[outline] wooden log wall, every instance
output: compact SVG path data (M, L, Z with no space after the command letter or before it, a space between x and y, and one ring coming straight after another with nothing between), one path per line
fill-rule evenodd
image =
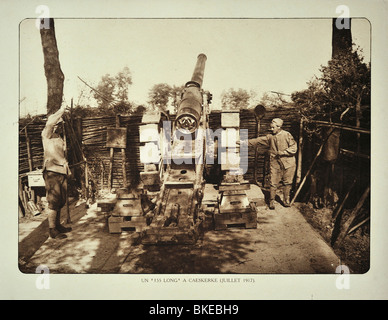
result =
M110 164L110 149L106 146L107 128L117 127L117 117L111 117L100 117L76 118L72 120L72 130L68 130L67 137L69 150L68 154L69 164L73 166L74 179L70 183L74 184L74 190L82 187L82 195L92 196L85 192L85 176L94 184L93 188L97 193L103 190L107 191L109 185L108 181ZM362 171L344 207L351 207L355 205L366 186L370 185L370 135L361 133L361 155L356 153L356 132L343 130L341 134L340 155L335 165L334 184L341 199L348 190L357 172ZM41 138L41 133L45 124L45 117L35 119L29 123L20 123L19 140L19 169L20 183L26 183L26 173L37 168L42 168L43 160L43 150ZM300 118L296 110L289 108L278 108L272 110L268 110L260 121L260 132L258 132L257 120L252 110L241 110L240 115L240 129L248 129L248 138L253 138L270 133L270 124L273 118L278 117L284 120L283 128L291 133L297 142L299 140ZM141 125L142 115L119 116L119 127L127 127L127 146L125 150L125 171L128 184L137 185L140 180L140 173L143 169L140 159L139 125ZM255 150L249 148L248 153L248 171L243 178L253 183L257 183L260 187L269 188L269 160L264 148L260 150L257 159L255 159ZM309 141L303 132L302 177L304 177L312 159L316 153L316 148L322 141ZM122 154L120 149L115 149L113 158L112 177L112 188L119 188L123 186ZM209 127L214 131L221 127L221 112L212 112L209 116ZM297 201L304 201L305 197L303 194L309 194L308 184L301 192L302 197ZM318 170L317 174L322 177L324 172L319 172L321 164L319 162L314 170ZM84 156L88 162L86 168L81 160ZM83 155L74 156L80 148L81 147ZM75 137L80 144L73 146ZM174 122L174 115L169 119ZM318 181L319 185L323 186L322 181Z
M43 148L42 144L41 133L44 127L45 122L41 120L37 120L32 123L27 125L21 126L19 134L19 174L26 173L37 168L41 168L43 161Z
M75 133L80 141L84 155L87 159L89 180L93 181L96 190L107 189L108 185L110 154L110 149L106 147L107 128L116 127L116 119L113 115L109 117L94 117L73 119L73 128ZM43 150L41 138L41 133L45 124L45 119L37 119L27 125L27 137L22 126L19 136L19 174L30 172L30 164L32 160L33 169L42 168L43 160ZM139 182L140 174L144 165L140 163L139 140L139 127L142 117L141 115L119 116L119 126L127 128L127 147L125 151L126 161L125 165L126 171L127 183L135 185ZM273 111L268 111L261 120L261 126L260 135L268 133L271 119L278 116L284 120L284 129L291 131L297 140L299 125L299 119L297 114L294 110L286 109L280 109ZM265 156L260 153L255 167L255 155L254 150L249 149L248 160L248 171L245 175L245 179L254 182L254 171L257 166L257 175L256 180L260 184L264 183L265 172L264 168L265 162ZM253 138L258 135L256 118L251 110L241 110L240 115L240 129L248 129L248 138ZM113 158L112 187L119 188L123 186L122 154L119 149L115 149ZM220 128L221 112L212 112L209 117L210 128L214 131ZM73 148L70 140L67 136L69 149ZM28 155L27 144L30 149L30 158ZM70 165L77 161L69 159ZM174 115L169 119L174 122ZM72 155L71 149L67 154ZM80 179L85 177L74 177Z
M106 147L107 128L112 128L116 127L116 117L100 117L98 118L88 118L82 119L82 142L84 153L88 163L90 177L98 189L104 189L108 188L108 183L110 163L110 148ZM139 172L144 168L140 162L139 145L140 147L139 136L139 126L142 116L119 116L119 127L127 127L127 145L125 152L126 163L125 164L127 180L127 184L132 185L136 185L139 181ZM119 188L124 186L123 179L122 154L120 150L115 148L113 155L112 178L112 188Z

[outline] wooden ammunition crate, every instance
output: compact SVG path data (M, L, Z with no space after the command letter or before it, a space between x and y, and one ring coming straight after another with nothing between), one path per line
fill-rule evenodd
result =
M40 170L36 170L27 173L28 179L28 186L31 187L43 187L45 186L45 182L43 176L43 172Z
M252 210L245 212L239 212L217 213L214 214L214 222L215 230L224 230L231 227L242 227L248 229L253 229L257 228L257 214L254 203L250 203Z
M129 231L142 232L147 226L146 222L146 218L142 216L140 217L126 217L114 216L110 216L108 219L109 232L112 233L122 233L122 231L127 229Z

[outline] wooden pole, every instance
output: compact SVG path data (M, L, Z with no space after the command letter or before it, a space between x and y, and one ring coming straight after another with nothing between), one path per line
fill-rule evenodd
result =
M357 179L354 179L353 182L350 187L341 203L336 209L333 213L332 220L335 220L341 211L349 196L351 191L355 184Z
M19 197L20 201L22 204L24 211L24 216L27 216L28 212L29 214L29 210L28 208L26 199L24 191L22 181L22 179L19 175L18 187Z
M69 204L68 190L68 186L67 184L66 193L66 223L69 224L71 223L70 213ZM65 151L65 156L66 160L68 158L67 139L65 122L63 120L62 124L64 145Z
M123 148L121 149L122 159L122 163L123 179L123 187L126 188L127 186L126 168L126 158L125 149Z
M318 151L305 176L299 186L290 204L292 205L299 194L303 186L311 172L312 169L317 159L321 153L324 145L324 143L322 143Z
M368 186L359 200L356 206L352 211L347 220L344 224L340 233L337 239L337 246L339 246L343 241L348 233L349 233L350 227L354 221L357 216L357 215L368 196L370 191L370 186ZM334 245L335 240L335 238L333 243Z
M108 181L108 190L111 191L112 187L112 178L113 168L113 164L114 148L111 147L110 149L109 164Z
M253 173L254 177L254 181L257 185L258 184L257 177L257 165L258 151L258 147L257 145L255 149L254 160L254 171Z
M100 168L100 192L104 191L103 190L104 180L104 165L102 160L101 159Z
M85 161L84 173L85 183L85 200L88 201L89 197L89 188L88 167L87 161Z
M123 187L126 188L127 186L126 168L126 159L125 148L121 148L122 159L122 163L123 179ZM116 127L119 128L120 126L120 115L116 115Z
M314 120L310 120L311 123L313 123L323 126L335 128L341 128L339 129L350 131L359 133L370 134L370 130L359 127L358 127L336 123L326 121Z
M303 129L304 123L303 125L303 120L301 117L299 130L298 153L298 161L297 168L296 181L296 185L300 185L299 184L301 180L302 173L302 154L303 136Z
M348 234L349 234L355 231L364 224L371 219L370 218L369 216L362 221L350 229L347 233Z
M314 165L316 161L322 152L323 148L327 141L329 137L330 137L334 130L334 128L333 128L324 140L321 145L309 168L306 174L298 188L293 198L290 203L292 205L300 192L303 186L306 181L308 176L309 176Z
M27 152L29 168L29 171L32 171L33 169L33 164L31 150L30 140L28 135L27 126L24 128L26 141Z

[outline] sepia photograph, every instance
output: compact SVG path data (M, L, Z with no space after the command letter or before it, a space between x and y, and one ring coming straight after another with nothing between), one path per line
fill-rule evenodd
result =
M42 18L23 20L20 24L19 222L19 267L22 272L33 273L43 264L53 273L227 274L309 274L336 273L338 267L352 273L366 273L370 266L370 135L371 99L370 22L363 18L301 19L65 19Z
M6 208L2 218L2 298L72 299L198 300L198 305L183 307L157 303L143 310L147 315L170 314L178 317L190 314L243 314L243 306L231 299L323 299L386 298L385 261L385 222L384 113L386 31L383 1L376 1L367 6L360 1L349 3L314 1L315 6L301 1L242 1L239 6L233 1L184 2L174 1L114 1L108 4L80 1L76 7L55 2L3 5L4 52L11 59L4 59L2 124L4 156L2 193ZM231 305L217 305L216 309L199 303L203 299L228 299Z

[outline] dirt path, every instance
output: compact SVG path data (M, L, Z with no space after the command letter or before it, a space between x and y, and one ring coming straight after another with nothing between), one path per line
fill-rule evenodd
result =
M109 234L106 219L97 209L96 204L88 209L84 215L72 224L73 230L65 240L47 239L20 268L24 273L34 273L38 265L46 265L52 273L82 273L105 274L109 273L180 274L213 274L222 273L267 274L301 274L334 273L338 263L338 258L317 232L309 225L296 207L286 208L277 203L275 211L260 207L257 214L258 228L252 229L230 228L224 231L216 231L212 230L205 232L195 245L188 246L145 246L137 243L137 232L124 232L120 234Z

